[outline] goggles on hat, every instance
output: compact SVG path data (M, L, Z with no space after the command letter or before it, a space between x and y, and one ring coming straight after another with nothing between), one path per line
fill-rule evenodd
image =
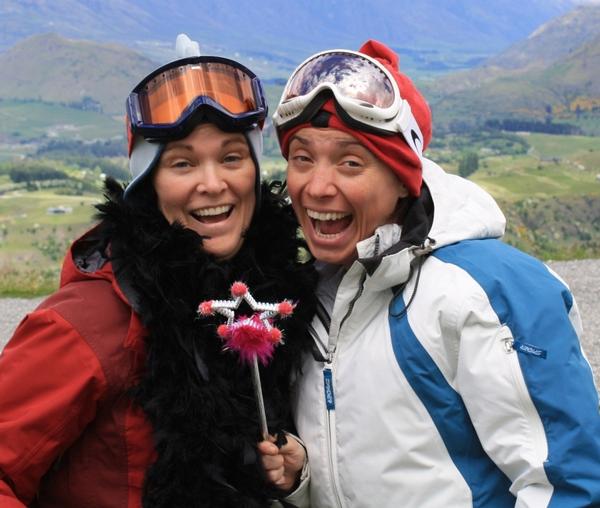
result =
M289 129L309 120L322 104L324 92L332 93L338 111L343 120L351 126L369 132L380 134L402 134L409 146L422 159L423 135L413 115L408 101L402 98L397 82L386 68L376 60L364 54L348 50L329 50L312 56L299 65L289 79L283 92L281 100L273 117L274 124L278 130Z
M248 129L263 123L267 113L267 106L261 84L255 74L241 64L229 59L209 56L197 56L174 61L152 72L133 89L126 102L128 133L131 140L136 135L158 141L184 137L190 129L190 120L203 112L213 121L230 129Z

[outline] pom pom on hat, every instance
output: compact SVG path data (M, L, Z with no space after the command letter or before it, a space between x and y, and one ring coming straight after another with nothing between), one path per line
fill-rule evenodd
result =
M422 178L422 165L419 158L408 145L400 133L390 135L369 133L349 126L341 119L336 110L336 105L333 99L328 99L320 110L329 113L327 127L337 129L353 136L379 159L395 172L412 196L419 196ZM416 120L423 135L423 151L427 147L431 138L432 126L430 109L426 101L409 77L399 71L399 58L397 54L384 44L374 40L368 40L358 51L375 59L388 69L398 84L401 96L410 104L412 113ZM295 126L287 131L283 130L279 132L280 143L283 156L287 159L289 152L289 144L292 136L302 128L314 126L309 122Z

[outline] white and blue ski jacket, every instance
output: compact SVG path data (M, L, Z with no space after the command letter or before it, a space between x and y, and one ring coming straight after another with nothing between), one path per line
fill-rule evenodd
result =
M346 271L322 265L319 296L324 308L314 320L315 353L305 359L302 375L296 379L296 420L298 430L307 447L311 470L311 508L464 508L469 507L570 508L600 506L600 413L591 369L580 347L581 324L575 302L567 286L543 263L497 240L504 232L505 219L492 198L472 182L447 174L431 161L425 161L424 180L433 200L433 219L424 246L399 248L401 227L388 224L357 246L360 258Z

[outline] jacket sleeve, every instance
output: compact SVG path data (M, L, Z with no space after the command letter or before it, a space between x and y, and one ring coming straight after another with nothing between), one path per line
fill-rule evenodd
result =
M75 440L86 426L95 417L97 403L107 389L105 379L95 354L68 322L52 309L35 310L24 319L0 356L0 506L13 508L27 505L35 497L40 480L53 463Z
M309 489L310 483L310 469L308 457L305 444L298 436L288 433L291 436L304 447L306 455L302 469L300 473L298 486L284 498L286 506L292 506L298 508L308 508L310 504L310 493ZM282 506L281 502L275 501L271 504L273 508L278 508Z
M301 473L300 482L297 488L284 499L287 504L298 508L308 508L310 505L310 469L308 459L305 463ZM273 506L276 507L282 505L273 503Z
M591 369L580 346L579 336L581 329L577 308L570 292L562 282L548 274L540 272L525 283L526 276L498 279L488 285L483 277L477 281L483 286L463 302L457 325L460 347L457 370L457 386L485 451L510 480L510 489L519 508L537 508L551 506L600 506L600 420L598 397Z

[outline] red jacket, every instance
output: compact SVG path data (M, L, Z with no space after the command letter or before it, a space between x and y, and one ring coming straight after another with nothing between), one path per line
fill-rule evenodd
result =
M150 426L141 410L134 407L126 392L139 377L144 355L142 338L144 329L116 282L109 262L93 273L86 273L78 269L69 254L63 267L60 289L23 320L0 356L0 508L18 508L25 506L67 508L141 507L141 491L145 472L155 455L152 443Z

